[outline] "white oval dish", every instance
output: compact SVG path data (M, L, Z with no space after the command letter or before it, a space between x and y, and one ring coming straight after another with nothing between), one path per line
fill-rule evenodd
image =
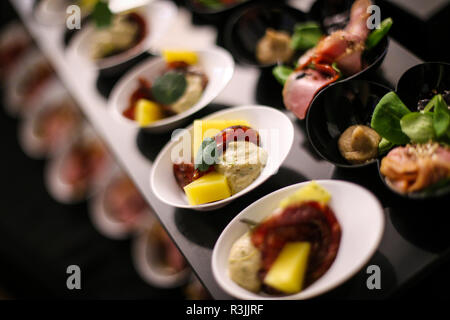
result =
M73 191L72 186L64 181L61 176L62 167L69 151L74 143L83 136L89 140L99 139L95 133L93 128L86 124L78 136L65 148L59 153L54 156L47 164L45 170L45 182L47 190L52 197L59 202L65 204L71 204L80 202L90 197L98 191L104 184L105 179L110 175L114 165L113 160L109 154L106 155L105 164L103 168L89 182L86 192L79 194L74 194Z
M160 200L169 205L174 207L191 209L201 211L208 211L218 209L228 204L232 201L249 192L257 187L267 180L270 176L276 173L288 154L292 146L294 137L294 131L293 124L285 114L271 107L261 106L244 106L231 108L211 114L202 120L218 119L223 120L235 120L240 119L248 121L251 127L260 133L261 141L261 147L267 151L268 155L267 163L260 175L253 183L243 190L226 199L210 203L199 205L189 205L184 192L178 185L173 173L173 163L171 159L171 154L175 147L178 147L183 139L190 139L187 135L192 137L193 129L193 125L189 126L185 131L179 134L168 143L161 151L154 162L150 176L150 184L151 188L155 194Z
M59 81L54 75L51 75L41 83L37 91L30 97L26 100L23 93L23 89L20 87L25 79L35 67L45 63L50 63L38 49L34 48L27 52L19 62L13 73L6 83L5 102L5 110L12 116L22 115L29 111L38 104L45 91Z
M53 154L60 149L69 141L74 137L72 136L60 141L57 145L52 146L51 150L44 146L41 138L35 132L36 123L41 113L46 111L50 108L59 107L59 103L66 101L71 104L74 109L78 111L75 103L69 95L67 91L60 82L54 82L44 93L38 102L38 104L34 110L24 117L20 125L19 134L19 143L22 149L30 158L39 159ZM77 126L74 130L75 132L81 127Z
M98 60L94 60L91 56L91 52L92 38L95 32L95 26L91 23L86 23L79 32L75 34L68 48L68 55L72 58L80 61L83 65L87 65L95 69L107 69L125 62L147 51L152 49L165 34L171 24L172 20L176 17L177 11L176 5L171 2L165 1L153 1L142 7L134 9L137 12L146 20L147 28L146 35L138 44L122 53Z
M0 69L0 80L3 81L7 80L11 74L14 74L15 69L19 63L23 55L29 50L32 45L32 41L29 35L25 29L22 23L17 21L13 21L4 26L0 32L0 52L7 50L13 46L22 45L23 49L19 53L15 52L15 55L13 61L9 61L9 65L4 65L4 69Z
M202 68L208 78L208 83L199 101L189 109L181 113L152 123L144 128L148 131L155 132L164 132L179 127L187 118L207 105L222 91L231 79L234 71L234 63L233 59L229 53L223 49L217 47L214 48L196 51L199 59L198 63ZM138 85L138 78L142 77L152 82L166 68L166 61L161 57L157 57L144 62L139 65L119 80L113 89L109 101L109 107L112 111L117 119L125 124L136 127L140 127L137 122L123 116L123 111L129 106L129 98L136 89Z
M188 266L180 272L175 274L167 274L158 266L159 264L158 258L156 254L152 254L155 250L152 249L152 244L148 238L148 231L143 231L134 238L132 245L132 253L133 263L138 274L148 283L153 286L160 288L165 288L165 289L178 287L186 283L191 275L191 271ZM146 226L149 231L157 221L154 217L151 222Z
M111 174L102 190L91 199L89 206L89 214L92 222L98 231L106 237L113 239L124 239L128 237L133 233L138 232L151 222L152 216L154 214L150 207L147 208L132 226L128 226L121 222L113 219L107 211L105 204L105 200L107 189L116 179L125 174L120 169L115 169L113 174Z
M334 180L318 180L317 182L327 190L331 195L330 207L334 212L342 228L342 234L339 249L335 260L328 271L319 279L299 293L285 296L271 296L264 294L258 294L248 291L232 281L228 274L228 259L231 248L235 241L248 231L248 227L239 220L244 218L258 222L272 214L278 206L281 200L309 182L305 182L289 186L269 194L246 208L233 219L223 231L215 245L212 257L212 269L214 277L222 289L234 297L241 299L274 299L278 300L301 299L308 299L324 293L343 283L359 271L369 260L377 249L382 238L385 221L383 209L377 198L367 190L355 184L347 182Z

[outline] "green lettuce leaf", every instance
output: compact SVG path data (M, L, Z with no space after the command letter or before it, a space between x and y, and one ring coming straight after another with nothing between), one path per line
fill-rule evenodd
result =
M394 144L399 145L408 143L410 139L402 130L400 123L400 121L403 117L411 112L402 102L395 92L390 92L381 99L377 105L374 111L371 122L371 127L382 137Z

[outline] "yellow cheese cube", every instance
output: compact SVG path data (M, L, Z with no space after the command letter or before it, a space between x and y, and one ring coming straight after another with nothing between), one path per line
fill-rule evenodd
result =
M195 52L187 51L186 51L185 51L163 50L162 54L166 62L168 63L181 61L186 63L190 65L194 65L197 64L198 60L198 56Z
M233 126L241 125L250 127L248 121L244 120L195 120L194 122L193 152L194 156L196 155L200 147L203 140L208 137L213 137L219 133L223 129Z
M291 195L281 201L280 206L283 209L292 205L297 204L308 201L315 201L321 203L325 205L328 204L329 200L331 199L331 195L322 187L314 181L301 188Z
M161 119L164 117L161 108L158 104L153 102L146 99L141 99L136 102L135 117L136 121L138 122L140 126L145 126L151 123Z
M227 180L225 176L219 173L215 172L211 172L203 176L184 187L184 190L187 196L190 205L198 205L202 204L216 201L221 200L227 198L231 196L231 192L229 188Z
M302 289L306 271L308 264L308 259L311 245L307 242L292 242L286 244L283 248L267 274L263 282L267 285L280 291L289 294L300 292Z

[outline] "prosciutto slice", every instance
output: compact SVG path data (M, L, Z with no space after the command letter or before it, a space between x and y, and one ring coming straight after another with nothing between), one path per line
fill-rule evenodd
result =
M450 148L441 146L436 143L421 145L408 145L404 147L398 147L389 152L387 156L381 162L380 172L384 175L389 183L397 190L402 193L407 193L422 190L446 178L450 178Z
M316 93L329 84L335 81L335 78L313 69L308 68L304 70L294 72L289 76L283 89L283 95L286 108L290 110L300 119L304 119L308 108Z
M367 20L369 19L370 15L367 10L372 4L371 0L358 0L354 2L354 3L351 9L350 18L349 24L347 25L345 30L351 34L357 36L361 39L366 39L370 31L367 27Z
M287 80L283 92L283 98L286 108L294 112L300 119L304 119L310 104L314 96L325 86L337 80L335 76L330 77L330 72L324 75L320 75L312 70L311 66L323 65L331 66L334 62L345 76L350 76L362 70L362 64L361 57L365 48L364 44L369 32L367 25L367 20L369 16L366 9L373 3L369 0L356 0L352 7L350 15L350 22L344 30L339 30L324 38L319 42L315 48L309 50L299 59L297 71ZM306 73L307 77L298 77Z

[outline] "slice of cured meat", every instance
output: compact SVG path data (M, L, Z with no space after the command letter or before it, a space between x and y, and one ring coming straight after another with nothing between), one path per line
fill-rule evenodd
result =
M334 62L345 76L350 76L361 71L363 67L361 58L365 47L365 41L368 35L367 20L369 16L366 9L373 3L369 0L356 0L352 7L350 17L350 22L344 30L339 30L324 38L318 43L316 47L309 50L299 58L297 71L290 76L286 82L283 91L283 98L286 108L294 112L299 119L304 119L310 104L315 95L325 86L339 79L329 72L324 72L317 67L331 66ZM311 69L311 66L320 71L320 73Z
M263 279L286 243L297 241L306 241L311 243L311 251L307 270L305 278L305 286L308 286L322 276L329 268L335 259L339 248L341 236L341 229L340 225L331 209L316 202L307 202L302 204L289 207L271 217L256 227L252 233L252 241L255 247L261 251L262 257L262 267L260 271L260 277Z
M299 119L303 119L306 117L306 113L315 95L323 88L337 79L336 75L332 76L313 69L306 69L294 72L289 76L283 89L283 98L286 108L292 111Z
M358 37L362 40L366 39L370 31L367 26L367 22L371 14L371 11L367 9L372 5L372 0L356 0L352 6L350 16L350 20L345 30L350 33Z

